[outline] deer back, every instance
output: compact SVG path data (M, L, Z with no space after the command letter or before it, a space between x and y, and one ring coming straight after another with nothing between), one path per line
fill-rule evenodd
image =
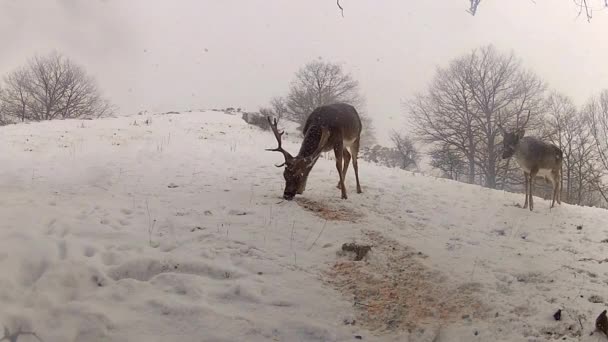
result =
M310 155L317 149L323 128L329 129L330 137L323 147L322 151L328 151L341 142L348 147L360 137L362 126L360 118L356 110L353 106L343 103L337 103L319 107L310 114L304 126L303 132L305 137L298 155L305 157Z
M549 170L560 169L563 157L562 151L556 146L542 141L533 137L523 137L520 140L516 150L515 156L518 163L522 168L529 171L536 167L540 170Z

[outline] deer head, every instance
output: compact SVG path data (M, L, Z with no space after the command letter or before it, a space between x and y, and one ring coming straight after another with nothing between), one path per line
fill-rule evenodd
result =
M520 127L519 122L519 116L518 114L516 128L513 132L508 132L502 127L501 122L500 113L498 116L498 126L503 136L503 151L502 158L507 159L513 156L516 151L520 139L524 137L525 133L525 127L530 117L530 110L528 111L527 117L524 123Z
M320 137L314 142L318 143L316 150L310 155L305 157L298 155L294 157L282 148L282 137L284 131L279 132L278 127L278 122L276 118L272 121L269 116L267 119L278 143L278 147L273 149L265 149L269 151L281 152L285 159L284 163L274 166L279 167L285 167L283 174L285 181L285 187L283 197L287 200L292 200L296 194L301 194L304 192L308 175L310 172L323 148L326 144L330 136L329 130L325 128L321 129Z

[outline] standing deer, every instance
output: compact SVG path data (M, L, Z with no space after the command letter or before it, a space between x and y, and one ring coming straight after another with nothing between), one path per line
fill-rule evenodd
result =
M534 137L524 136L525 132L525 128L530 116L530 111L528 111L528 115L524 123L520 129L518 126L514 132L507 132L500 124L500 117L498 126L502 133L503 137L503 151L502 158L505 159L515 156L516 161L524 173L526 196L523 208L527 208L529 203L530 212L533 210L533 187L535 176L544 177L546 181L551 183L553 188L551 209L553 208L556 200L561 206L561 190L563 154L560 148L552 144L544 142Z
M273 123L268 116L268 121L278 143L278 147L266 151L277 151L282 153L285 159L285 163L275 166L279 167L286 166L283 175L286 183L283 196L287 200L292 200L296 194L302 194L305 189L308 175L322 152L334 150L339 180L337 187L341 190L341 199L347 199L346 189L344 183L347 169L352 155L352 161L356 179L357 193L362 193L359 181L357 156L358 155L362 126L360 118L354 106L342 103L336 103L316 108L308 117L303 130L304 138L298 155L294 157L282 148L281 137L284 132L279 132L276 118Z

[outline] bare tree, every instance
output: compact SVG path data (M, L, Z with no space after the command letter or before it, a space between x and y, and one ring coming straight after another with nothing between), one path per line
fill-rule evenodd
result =
M565 202L575 204L596 206L601 205L601 194L605 187L602 181L602 169L593 130L592 119L597 118L601 111L598 99L594 98L579 111L570 98L554 91L545 99L547 113L543 121L543 133L544 137L563 151L562 176L562 197Z
M508 163L500 158L500 136L498 126L499 115L503 125L516 125L523 113L531 112L530 126L538 125L538 114L542 111L545 86L534 74L522 68L519 61L511 54L502 54L491 45L476 49L466 55L456 59L446 68L439 68L426 93L416 95L406 106L413 119L417 133L425 142L450 146L466 159L468 169L467 173L469 183L475 183L475 177L479 176L479 182L490 188L496 188L503 180L510 168Z
M429 154L431 158L430 165L438 170L442 171L444 177L454 180L459 181L461 176L464 172L466 168L466 164L462 155L457 150L446 144L435 147Z
M45 56L36 56L29 61L26 66L16 70L5 77L5 90L2 94L2 100L7 115L20 121L31 120L39 121L63 118L94 118L112 114L113 108L109 102L102 97L93 79L87 75L83 68L72 62L69 58L55 52Z
M581 121L578 127L572 155L572 169L569 180L572 184L569 199L570 203L582 205L598 205L595 194L603 189L602 179L597 157L597 150L589 127L585 122L586 118L580 118Z
M283 118L286 114L288 110L287 107L285 99L282 97L275 97L271 99L270 104L274 114L277 118Z
M500 54L491 44L473 52L470 56L465 73L466 84L473 100L473 105L478 115L474 115L476 130L481 147L477 150L477 162L485 178L485 187L496 188L496 179L500 160L497 116L500 112L505 120L515 117L516 122L523 111L529 111L539 112L544 84L532 73L523 70L518 60L516 60L513 54Z
M476 171L475 157L478 143L474 137L475 124L474 115L476 115L475 110L472 106L473 101L470 93L467 89L465 75L466 61L462 58L451 62L448 68L439 68L426 93L416 95L406 106L413 118L416 133L426 143L437 143L450 146L457 150L467 162L469 183L474 183Z
M411 139L407 135L399 133L393 130L390 135L390 139L394 145L394 148L398 155L400 162L400 169L408 169L412 167L416 167L420 159L420 156L414 144Z
M552 92L547 98L546 102L547 116L545 124L543 128L543 134L547 137L550 142L559 147L563 154L562 186L563 200L568 203L571 203L573 181L572 183L573 176L574 154L576 134L580 128L581 121L580 121L576 107L570 98L557 92Z
M6 116L15 118L20 121L25 121L27 118L28 103L32 100L27 88L28 83L31 81L30 74L26 68L20 68L9 74L5 79L5 89L0 95L0 100L2 103L3 111Z
M395 148L377 145L365 147L361 150L361 158L366 161L374 163L391 168L410 169L414 165L410 163L406 163L405 168L402 154Z
M359 84L349 73L345 73L341 65L319 60L307 64L299 70L297 72L293 81L292 80L290 91L286 98L286 103L288 110L287 115L290 119L303 125L310 113L316 108L320 106L338 102L344 102L352 105L360 111L359 107L361 107L364 101L359 91Z
M601 182L601 180L606 174L606 170L608 170L608 90L604 90L597 96L592 97L588 102L584 109L585 114L590 134L596 154L597 162L602 166L603 172L595 170L596 177L595 181L595 185L597 189L601 194L605 201L608 202L608 194L607 190Z
M285 117L288 110L287 108L285 99L279 96L272 98L268 107L263 107L258 110L264 117L268 116L275 117L279 119Z
M371 119L362 108L365 102L359 91L359 84L350 74L345 72L341 65L320 60L316 60L307 64L297 71L294 79L291 84L289 94L285 97L276 97L271 100L269 106L260 109L261 113L276 117L284 117L303 126L309 114L313 112L317 107L339 102L343 102L354 106L357 110L361 119L363 128L361 139L361 146L370 146L375 143L375 130Z

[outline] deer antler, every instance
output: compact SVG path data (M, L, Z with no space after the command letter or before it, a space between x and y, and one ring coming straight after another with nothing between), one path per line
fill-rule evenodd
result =
M521 129L524 129L529 120L531 114L531 110L528 110L528 113L525 121L521 127ZM519 121L518 123L518 130L519 128Z
M293 159L293 157L286 151L282 148L282 136L284 133L284 131L279 132L278 129L277 124L278 126L278 121L275 117L273 121L271 121L270 117L266 117L278 143L278 147L273 149L266 149L266 151L275 151L280 152L284 155L285 161L284 163L279 165L274 165L277 167L281 167Z

